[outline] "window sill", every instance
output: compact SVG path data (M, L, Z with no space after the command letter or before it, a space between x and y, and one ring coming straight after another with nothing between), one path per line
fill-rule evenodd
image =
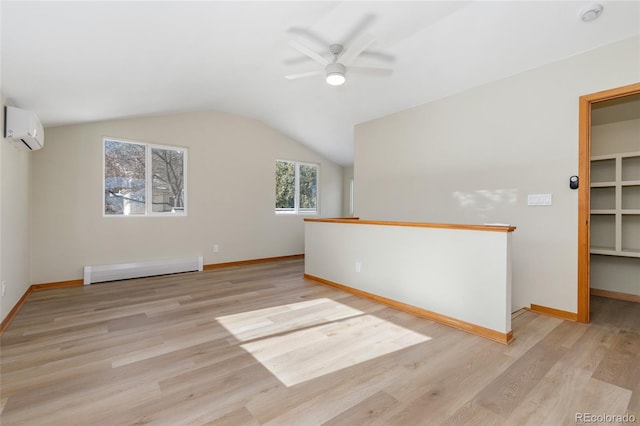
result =
M317 212L294 212L276 211L275 214L277 216L317 216L320 214Z
M177 217L185 217L189 216L185 213L175 214L132 214L131 215L117 214L107 215L109 214L103 214L103 218L165 218L172 217L170 218Z

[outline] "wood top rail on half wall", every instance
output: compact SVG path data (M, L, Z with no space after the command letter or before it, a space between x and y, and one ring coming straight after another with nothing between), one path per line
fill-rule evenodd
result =
M388 221L366 220L361 220L358 218L306 218L303 220L310 222L317 222L338 223L371 225L394 226L413 227L436 228L485 231L502 232L514 232L517 227L508 225L481 225L459 224L428 223L416 222L402 222Z

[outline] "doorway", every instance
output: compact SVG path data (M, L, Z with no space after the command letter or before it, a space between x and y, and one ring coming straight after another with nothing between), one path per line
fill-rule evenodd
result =
M591 112L593 104L632 95L640 94L640 83L634 84L591 94L580 97L579 104L579 175L581 180L579 188L578 200L578 299L577 320L587 324L590 320L590 267L591 241L590 228L591 194Z

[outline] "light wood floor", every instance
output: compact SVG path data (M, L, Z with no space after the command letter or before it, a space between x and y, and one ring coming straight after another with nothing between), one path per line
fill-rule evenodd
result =
M302 279L303 261L285 261L229 269L34 292L1 338L1 425L116 425L139 424L176 425L224 424L233 425L362 425L499 424L512 425L557 425L574 423L576 413L611 414L633 413L640 425L640 305L593 297L593 322L588 325L564 321L526 311L518 312L512 322L516 341L507 347Z

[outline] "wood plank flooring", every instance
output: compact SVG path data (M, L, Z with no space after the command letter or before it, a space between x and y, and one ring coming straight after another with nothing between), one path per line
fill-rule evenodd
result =
M34 292L1 338L0 424L4 425L119 425L142 424L167 425L426 425L439 424L552 425L576 424L576 413L635 415L635 424L640 424L640 304L593 297L592 324L572 323L522 310L513 315L514 344L505 346L303 279L303 260L290 260L225 269Z

